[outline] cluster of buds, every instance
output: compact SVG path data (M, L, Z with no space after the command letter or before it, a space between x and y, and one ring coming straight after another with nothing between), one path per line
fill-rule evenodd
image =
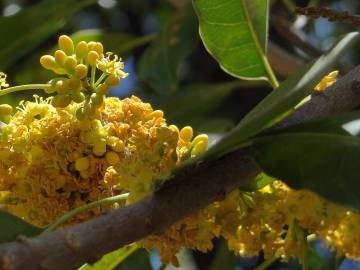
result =
M88 42L82 41L75 45L71 38L65 35L61 35L58 41L59 49L55 51L54 56L50 55L45 55L40 58L40 62L43 67L59 75L64 76L55 78L50 81L50 87L43 89L50 94L56 93L52 101L53 107L67 107L72 101L76 103L84 103L79 108L76 114L78 119L82 120L95 114L97 108L103 104L104 98L108 93L111 86L115 86L119 84L121 79L128 75L123 71L124 65L121 59L111 53L104 53L103 45L99 42ZM100 71L102 74L96 74Z

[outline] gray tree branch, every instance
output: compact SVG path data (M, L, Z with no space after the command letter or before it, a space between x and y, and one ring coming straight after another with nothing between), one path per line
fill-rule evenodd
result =
M12 269L76 269L86 262L94 262L104 254L152 234L160 233L176 222L215 201L221 200L231 191L247 184L259 173L260 169L249 153L248 149L241 149L225 156L209 164L203 164L183 170L156 193L132 205L116 210L75 226L50 233L33 238L19 237L16 241L0 245L0 269L8 270ZM283 127L321 118L350 110L360 105L360 66L358 66L323 93L314 95L312 99L281 122L277 127Z

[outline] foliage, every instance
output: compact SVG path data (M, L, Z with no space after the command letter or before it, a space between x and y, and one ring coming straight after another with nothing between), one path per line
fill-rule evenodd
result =
M137 256L149 267L146 256L135 251L142 245L147 249L157 248L164 263L178 264L176 254L183 246L206 252L213 248L213 238L222 236L227 242L222 242L208 269L231 269L240 263L229 249L242 256L256 256L261 250L266 260L255 269L262 269L271 264L295 258L304 268L313 269L337 267L335 259L327 260L318 255L308 243L313 235L320 237L345 257L360 259L358 243L359 203L359 115L357 111L283 129L271 130L273 126L309 99L315 89L320 96L336 79L337 72L328 74L336 68L348 70L342 56L353 52L360 34L342 26L335 29L343 34L319 58L312 60L299 44L274 36L271 40L281 45L306 64L279 83L272 65L268 33L277 29L271 17L280 17L282 12L293 18L294 1L228 0L193 0L192 4L175 1L153 5L140 1L124 1L109 9L100 8L95 1L56 1L44 0L11 16L0 18L1 39L0 68L9 75L0 77L1 96L16 91L14 96L2 97L1 101L15 105L21 100L31 99L32 90L45 90L44 98L37 98L36 102L23 102L16 114L11 115L11 106L1 104L0 111L4 126L1 130L0 200L5 209L22 218L0 211L0 242L14 241L19 235L32 236L50 231L62 223L74 224L99 214L102 210L114 208L114 201L121 206L139 200L158 189L176 165L197 162L211 162L228 153L245 147L249 149L263 171L248 187L235 191L222 202L217 202L168 228L162 235L150 236L140 243L122 248L106 255L94 265L85 265L80 269L126 269L126 259L129 255L129 265L135 267ZM97 25L97 29L81 30L83 15L90 16L101 14L108 26ZM124 57L126 65L132 58L137 65L128 78L121 59L105 54L100 42L111 51ZM193 129L186 125L193 125L195 135L205 131L220 138L207 152L207 137L203 135L193 136ZM136 97L120 100L105 97L109 94L121 95L135 94L163 111L157 110ZM114 27L110 22L128 13L133 15L120 23L131 25L125 30ZM60 51L56 49L54 39L59 31L73 33L70 38L63 35L59 39ZM122 111L121 121L129 131L121 133L116 126ZM84 40L87 48L84 54L76 46ZM12 84L37 83L7 88L6 78ZM50 54L41 58L42 69L37 60L45 53ZM64 142L61 135L72 133ZM79 184L79 179L92 179L87 182ZM154 141L159 142L155 148L149 146ZM14 164L21 164L14 173ZM119 160L128 156L127 163ZM50 182L54 174L57 180ZM163 110L169 124L165 122ZM186 126L179 130L176 126Z

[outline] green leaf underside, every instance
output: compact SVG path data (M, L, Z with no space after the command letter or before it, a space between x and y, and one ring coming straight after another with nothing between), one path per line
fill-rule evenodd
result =
M87 264L81 267L79 270L112 270L114 269L127 258L137 250L140 249L138 245L134 244L134 245L124 247L109 253L105 255L98 261L92 265Z
M318 121L301 124L281 130L262 135L254 140L253 148L256 158L263 170L271 175L280 179L292 187L299 189L309 189L330 200L339 203L358 209L360 209L360 173L359 169L360 161L359 157L360 155L360 111L354 111Z
M293 108L303 99L311 93L313 89L323 76L329 73L342 55L352 46L356 43L360 35L359 33L355 32L348 34L343 38L330 50L326 54L304 66L301 70L284 81L275 92L273 91L242 119L238 125L226 136L204 154L204 159L211 159L241 147L246 140L272 125L275 121L279 121L284 118L287 114Z
M156 92L164 94L177 90L178 84L178 72L180 65L183 61L196 47L198 43L197 24L196 17L191 6L189 6L177 12L172 19L159 34L158 38L143 54L139 62L138 77L156 91Z
M16 240L16 238L20 235L22 235L30 237L35 236L41 233L43 230L42 228L36 227L13 215L4 211L0 211L0 243L10 242Z
M82 8L96 2L95 0L88 0L75 2L71 0L53 1L46 0L48 1L43 1L33 7L25 9L12 16L0 18L0 31L7 34L1 36L0 44L1 48L0 55L0 69L4 70L10 66L21 57L31 50L64 26L66 22L66 18L70 16Z
M224 70L233 76L244 79L267 79L266 62L267 31L268 25L268 0L214 0L210 1L206 0L193 0L193 5L198 16L199 20L199 32L205 47L208 51L219 63Z
M293 188L298 189L309 189L329 200L355 208L360 210L360 169L360 138L354 136L338 135L334 134L303 132L304 133L282 134L262 138L257 141L254 147L254 154L260 166L266 173L283 181Z

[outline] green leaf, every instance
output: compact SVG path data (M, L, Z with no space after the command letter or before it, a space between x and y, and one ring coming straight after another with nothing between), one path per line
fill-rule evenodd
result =
M20 235L22 235L30 237L35 236L41 233L43 230L42 228L36 227L13 215L7 212L3 211L0 210L0 243L10 242L16 240L16 238Z
M334 118L303 125L299 125L297 129L293 128L285 129L272 134L268 134L255 139L252 147L255 158L264 172L287 183L291 187L297 189L309 189L329 200L355 208L360 210L360 170L360 126L360 112L355 112Z
M5 17L1 18L0 23L0 32L7 34L3 34L0 40L0 47L2 48L0 52L0 70L5 70L27 53L40 44L46 39L59 30L65 25L66 19L84 7L96 2L96 0L75 1L69 0L55 1L45 0L34 6L22 10L13 16Z
M114 251L109 253L105 255L98 261L92 265L87 264L81 267L79 270L112 270L114 269L137 250L140 248L137 244L132 244L134 245L127 246Z
M197 25L196 17L190 5L186 8L181 10L174 14L173 18L164 28L160 33L157 40L147 49L140 59L138 73L139 78L159 93L168 93L176 90L178 86L178 72L180 65L183 61L195 48L198 42Z
M134 254L117 266L114 270L126 270L135 269L148 270L152 270L153 268L151 267L150 260L148 252L143 249L138 249Z
M316 60L311 62L303 67L299 72L291 76L280 85L279 88L273 91L245 116L235 128L216 145L205 153L205 158L210 159L241 147L246 140L272 125L277 121L279 121L299 103L303 99L312 92L314 88L321 78L330 72L343 53L356 43L360 35L358 32L348 34L344 37L330 50L325 54Z
M269 4L269 0L215 0L211 1L205 0L193 0L193 5L198 16L199 20L199 29L200 35L205 47L212 56L218 61L220 65L225 71L233 76L243 79L268 79L268 73L271 72L266 56Z

